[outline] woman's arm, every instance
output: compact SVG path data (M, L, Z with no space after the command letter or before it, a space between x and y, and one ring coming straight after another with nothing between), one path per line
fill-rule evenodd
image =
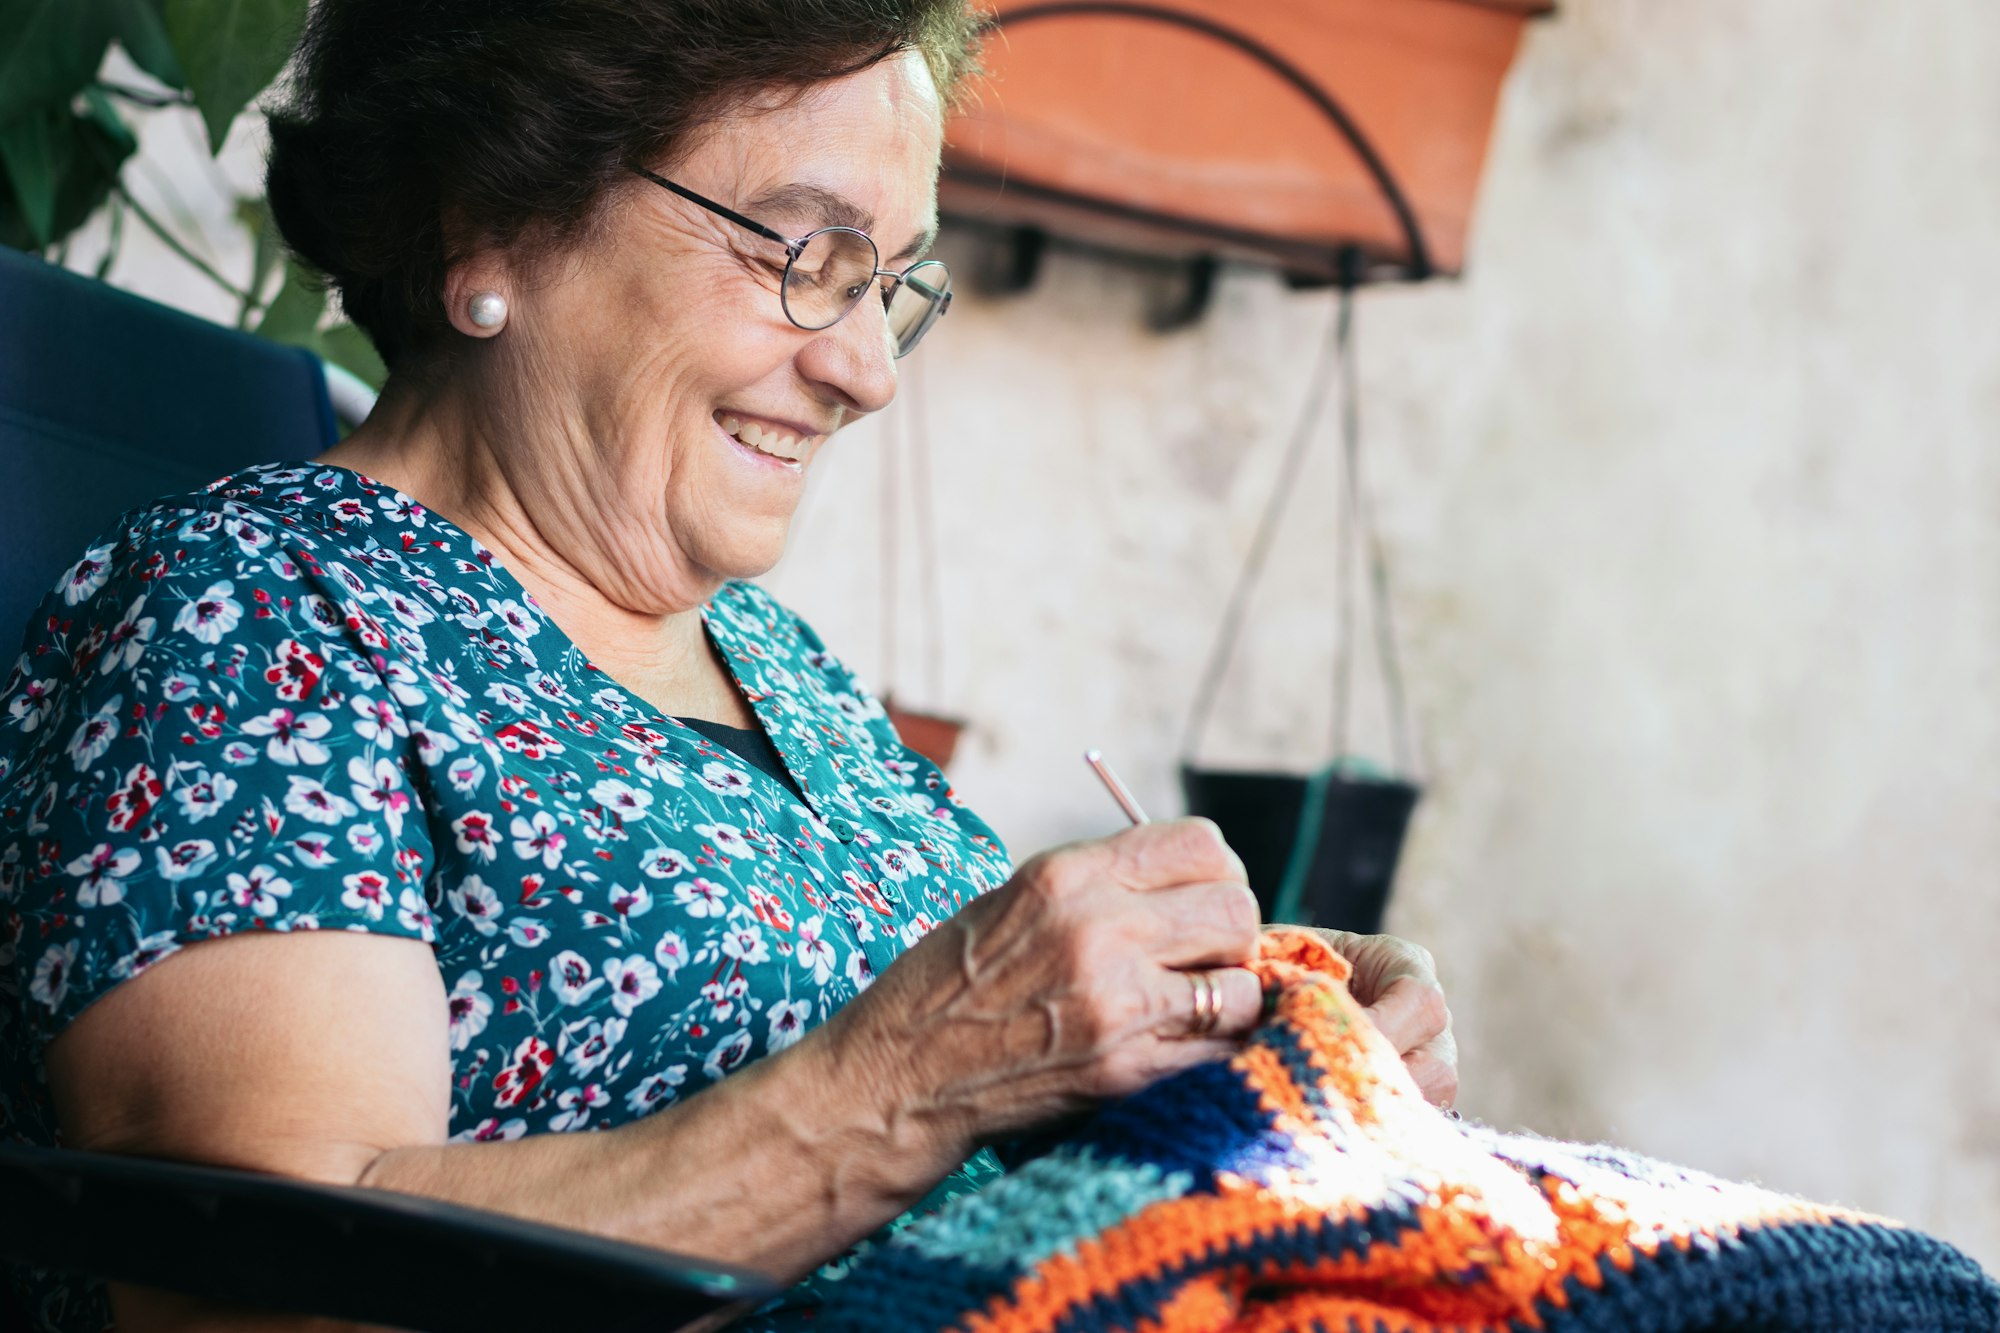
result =
M77 1148L219 1164L312 1180L418 1193L797 1277L906 1209L985 1139L1047 1120L1228 1049L1225 1035L1249 1028L1262 1003L1253 975L1237 967L1253 950L1258 921L1238 863L1205 821L1174 821L1043 855L920 942L858 999L805 1039L648 1118L605 1133L535 1135L506 1143L446 1143L452 1073L446 992L429 947L413 941L338 932L239 936L190 947L115 990L79 1017L49 1048L47 1062L66 1144ZM1188 1040L1191 989L1179 969L1219 967L1224 1019L1217 1035ZM186 1307L142 1292L116 1293L121 1331L172 1326L165 1312Z

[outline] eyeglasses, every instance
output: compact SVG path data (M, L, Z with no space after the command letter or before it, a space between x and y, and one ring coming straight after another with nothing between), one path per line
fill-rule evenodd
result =
M634 171L659 186L758 235L785 246L788 255L781 286L781 303L788 320L801 329L816 331L832 326L854 310L880 278L887 322L898 360L908 354L937 320L949 310L952 296L948 266L937 260L922 260L899 272L879 268L879 249L865 231L843 226L824 227L794 239L640 166Z

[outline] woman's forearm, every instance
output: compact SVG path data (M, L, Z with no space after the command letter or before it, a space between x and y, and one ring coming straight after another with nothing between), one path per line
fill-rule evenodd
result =
M428 1196L758 1269L787 1282L801 1276L914 1204L972 1150L922 1121L897 1114L899 1091L883 1084L892 1067L875 1052L854 1050L838 1022L649 1118L603 1133L533 1135L513 1142L408 1146L382 1153L362 1172L361 1185Z

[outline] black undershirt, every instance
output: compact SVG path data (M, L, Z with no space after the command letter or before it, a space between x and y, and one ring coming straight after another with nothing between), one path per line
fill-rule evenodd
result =
M762 728L741 728L701 718L676 717L675 720L691 728L782 783L796 795L802 795L776 748Z

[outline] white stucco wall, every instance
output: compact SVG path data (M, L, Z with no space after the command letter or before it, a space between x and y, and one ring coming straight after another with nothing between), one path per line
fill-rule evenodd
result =
M1363 295L1360 314L1366 433L1430 777L1392 919L1439 954L1464 1045L1464 1108L1499 1123L1608 1138L1706 1168L1906 1217L2000 1263L2000 674L2000 8L1985 0L1566 0L1564 15L1536 28L1507 95L1464 282ZM1077 754L1102 745L1156 813L1176 809L1175 743L1203 652L1263 500L1330 302L1233 273L1202 326L1164 339L1139 331L1144 278L1095 261L1057 256L1032 294L999 301L968 291L909 369L924 380L942 541L943 676L927 679L913 532L903 532L902 692L975 721L954 776L1020 853L1119 825ZM1326 757L1335 458L1330 434L1308 470L1212 730L1211 759L1309 764ZM825 454L790 556L770 581L873 678L882 679L878 501L886 431L871 422ZM146 143L237 268L247 261L178 127L158 121ZM216 314L215 299L137 235L116 279ZM255 127L246 119L226 165L254 181ZM1374 694L1362 699L1365 748L1382 751ZM976 260L971 243L947 237L947 258Z
M1504 107L1463 283L1363 294L1359 315L1367 448L1400 589L1406 660L1432 770L1392 922L1439 954L1464 1044L1464 1108L1501 1123L1614 1139L1679 1160L1910 1218L2000 1266L2000 522L2000 7L1979 1L1573 0L1531 37ZM1118 826L1077 753L1101 744L1155 812L1176 809L1175 743L1203 652L1265 493L1330 306L1250 274L1230 277L1204 325L1164 339L1137 332L1143 280L1092 261L1057 258L1029 296L997 301L966 294L922 353L943 552L945 676L926 682L908 532L901 687L975 721L955 777L1020 852ZM1213 729L1212 757L1316 762L1327 744L1335 473L1330 434L1309 469ZM883 434L867 425L833 447L776 588L880 678L878 496Z

